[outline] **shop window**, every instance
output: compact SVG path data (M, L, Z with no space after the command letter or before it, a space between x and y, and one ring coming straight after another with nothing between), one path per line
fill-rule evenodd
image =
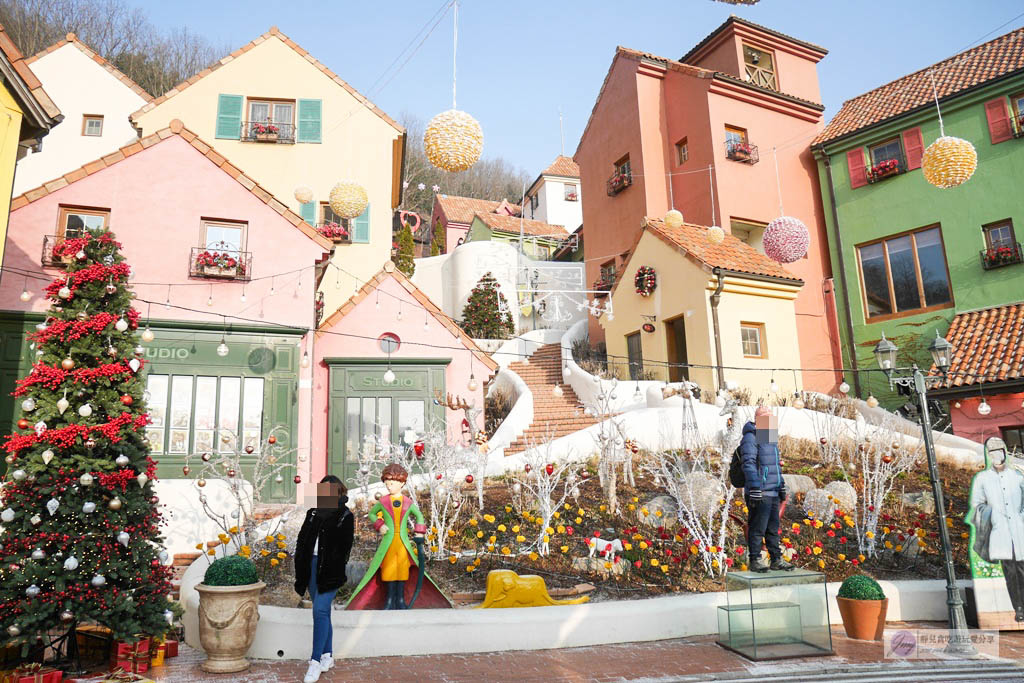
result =
M688 142L686 136L675 144L676 160L677 165L681 165L688 160Z
M150 374L147 379L148 402L147 407L151 420L146 429L146 436L153 454L200 454L206 452L234 453L251 446L257 453L261 447L264 398L264 379L251 377L229 377Z
M906 233L857 247L866 316L869 320L876 321L953 306L953 300L940 228L936 226Z
M743 48L746 80L758 86L774 90L778 89L773 57L771 53L745 44Z
M105 229L109 222L110 213L109 209L76 208L66 207L60 207L57 231L58 239L71 239L84 236L86 230Z
M1010 451L1020 454L1024 451L1024 425L1000 427L1002 437Z
M81 136L99 137L102 136L104 117L101 115L83 115L82 129Z
M751 358L766 358L765 339L765 327L763 323L742 322L740 326L742 350L744 357Z
M643 370L642 343L639 331L626 336L626 342L628 359L629 377L632 380L639 380L642 374Z

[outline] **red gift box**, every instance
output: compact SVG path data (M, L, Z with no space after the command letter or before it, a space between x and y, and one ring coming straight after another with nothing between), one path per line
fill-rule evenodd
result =
M150 650L151 642L148 637L144 637L134 642L119 641L115 642L111 657L111 669L119 667L130 673L147 673L150 666Z
M32 663L23 665L15 669L13 679L14 683L61 683L63 672L50 668L44 667L38 663Z
M169 658L178 656L178 646L179 644L177 640L172 640L168 639L170 640L165 641L166 651L165 657Z

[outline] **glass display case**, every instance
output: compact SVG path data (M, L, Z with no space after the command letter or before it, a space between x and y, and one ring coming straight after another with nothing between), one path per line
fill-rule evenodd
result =
M833 654L829 621L825 574L797 568L791 571L774 571L759 573L747 571L733 571L726 575L726 604L718 607L719 644L753 660L760 660Z

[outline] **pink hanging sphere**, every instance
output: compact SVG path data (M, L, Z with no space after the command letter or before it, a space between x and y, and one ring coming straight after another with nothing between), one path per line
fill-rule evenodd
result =
M764 252L771 259L780 263L791 263L805 256L808 250L810 242L809 232L803 222L796 218L788 216L782 216L771 221L766 228L763 237Z

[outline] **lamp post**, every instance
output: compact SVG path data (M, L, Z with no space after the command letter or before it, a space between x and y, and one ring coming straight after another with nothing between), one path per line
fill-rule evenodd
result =
M874 353L878 366L885 372L891 389L895 384L911 389L917 394L921 427L936 508L939 514L939 535L944 559L947 587L947 603L949 615L949 640L945 649L947 653L970 657L977 654L968 634L962 599L957 588L950 540L945 518L944 498L936 460L926 394L928 385L936 383L943 378L926 376L914 363L910 368L896 368L897 346L885 338L884 333L875 348ZM944 375L949 368L953 345L937 333L928 348L937 369Z

